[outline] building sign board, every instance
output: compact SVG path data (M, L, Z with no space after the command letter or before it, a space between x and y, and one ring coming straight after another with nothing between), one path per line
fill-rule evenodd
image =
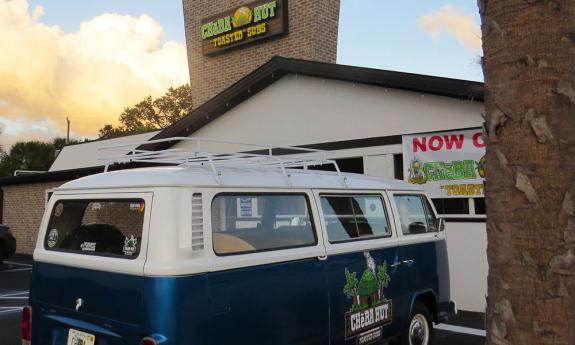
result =
M200 32L202 43L202 50L204 55L213 55L224 51L233 48L283 34L287 34L288 30L288 19L287 0L259 0L210 17L204 18L201 23Z
M402 136L404 173L404 179L409 183L421 185L432 198L447 198L484 197L485 161L485 146L480 128L470 130L463 130Z

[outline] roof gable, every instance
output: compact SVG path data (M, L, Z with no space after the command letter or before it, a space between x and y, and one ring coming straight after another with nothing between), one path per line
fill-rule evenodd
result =
M152 139L163 139L174 137L188 136L276 81L288 74L297 74L371 85L389 88L426 93L462 99L470 99L483 102L483 83L431 76L327 63L294 59L281 57L275 57L194 110L187 116L156 135ZM176 142L169 142L165 143L144 145L146 149L164 149L171 146Z

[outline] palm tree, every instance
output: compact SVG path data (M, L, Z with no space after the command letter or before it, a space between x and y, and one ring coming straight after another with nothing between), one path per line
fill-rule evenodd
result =
M358 287L358 283L359 283L355 272L351 273L349 272L347 268L345 268L346 283L344 287L343 291L347 298L353 299L354 303L355 304L359 304L359 301L356 301L357 291Z
M388 286L391 279L387 271L387 263L385 260L382 265L378 266L378 270L377 275L379 286L378 297L383 300L385 300L385 296L383 293L383 289L388 287L386 286Z
M575 245L575 189L573 183L575 175L575 63L575 1L559 0L478 0L481 17L484 58L482 62L485 80L486 158L486 187L489 271L487 309L487 344L575 344L575 257L571 250Z

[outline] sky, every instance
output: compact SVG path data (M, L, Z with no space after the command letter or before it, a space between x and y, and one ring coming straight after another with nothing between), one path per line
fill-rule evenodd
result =
M71 136L77 138L95 138L100 127L108 123L115 124L121 111L149 95L160 96L171 86L177 86L189 82L185 44L184 21L181 0L85 0L81 1L47 0L0 0L0 140L0 145L5 149L18 140L48 140L66 133L66 116L71 119ZM482 51L476 1L446 0L341 0L337 63L470 80L483 81L479 60Z

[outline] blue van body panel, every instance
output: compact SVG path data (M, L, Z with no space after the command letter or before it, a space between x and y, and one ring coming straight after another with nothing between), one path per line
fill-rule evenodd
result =
M302 260L208 273L207 289L210 302L209 317L209 344L241 343L248 344L325 344L329 342L327 333L329 316L328 296L324 271L324 262L314 258Z
M66 344L69 327L97 335L97 345L138 344L142 337L157 334L163 345L188 344L356 344L357 336L347 337L345 316L354 302L343 291L346 281L345 270L357 273L358 280L367 267L364 251L330 255L325 262L314 258L178 277L142 277L35 262L30 302L33 308L33 343L37 345ZM376 265L387 265L390 281L383 291L386 298L392 300L392 320L382 327L383 340L397 336L404 328L414 303L422 294L431 292L436 298L436 316L440 322L453 313L453 307L450 303L446 246L444 241L432 241L420 243L368 250ZM79 311L75 310L76 298L83 298L84 304ZM413 264L397 264L406 260L413 260Z
M39 262L35 262L33 268L32 287L30 301L33 309L32 336L35 345L67 344L68 330L72 328L93 334L100 335L98 345L111 345L131 343L137 343L141 338L141 331L140 327L143 313L143 295L144 277L91 270ZM76 311L76 298L82 298L84 304Z
M437 304L450 299L449 290L447 254L441 256L440 252L446 251L445 241L432 241L380 249L373 249L368 252L378 266L387 264L390 282L383 292L386 298L392 301L392 322L381 327L383 340L395 338L399 335L406 325L415 301L426 293L432 293ZM345 282L345 270L356 273L359 280L366 267L366 260L363 252L354 252L330 256L328 260L328 287L330 294L331 322L330 321L331 344L356 344L357 336L346 338L345 329L345 313L349 311L353 303L343 292ZM402 261L413 260L412 264L400 264ZM449 315L449 305L443 310ZM447 270L447 277L442 271ZM437 308L431 312L438 312Z
M34 275L33 281L34 289L34 299L75 311L77 298L82 298L84 302L80 310L83 313L94 315L108 319L117 320L130 324L140 324L143 311L143 287L144 277L58 265L53 264L36 262L33 267Z
M344 287L346 283L345 269L356 275L358 280L361 280L362 274L368 269L366 265L366 259L363 251L355 252L329 256L327 261L329 269L328 278L330 298L330 310L331 316L330 330L331 340L330 344L356 344L356 336L346 336L346 313L350 311L354 302L352 298L348 298L344 292ZM406 301L401 292L402 280L401 270L395 270L390 267L395 259L399 254L397 247L385 249L376 249L368 251L378 266L386 263L391 280L387 288L384 288L384 296L392 301L391 319L391 323L382 326L383 339L391 337L398 332L405 319L405 315L401 311L405 309Z

